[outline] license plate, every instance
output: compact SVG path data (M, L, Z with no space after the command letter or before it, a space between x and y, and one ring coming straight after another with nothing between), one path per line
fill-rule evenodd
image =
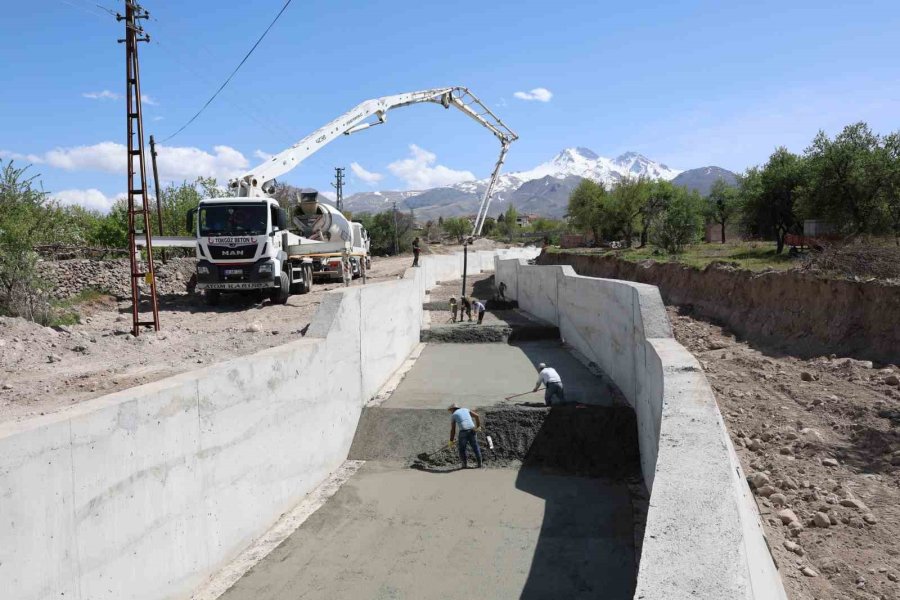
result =
M225 269L223 273L227 276L236 275L242 275L244 270L240 269Z

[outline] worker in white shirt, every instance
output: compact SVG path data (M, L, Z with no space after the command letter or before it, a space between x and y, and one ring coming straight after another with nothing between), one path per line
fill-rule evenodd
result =
M545 363L541 363L536 367L539 373L539 377L533 392L537 392L541 385L545 385L545 405L551 406L554 397L558 397L558 404L565 403L565 398L563 386L560 376L554 368L548 367Z

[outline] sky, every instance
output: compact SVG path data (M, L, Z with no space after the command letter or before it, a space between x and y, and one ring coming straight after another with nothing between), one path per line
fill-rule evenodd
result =
M900 1L882 0L856 2L769 0L746 2L647 0L640 2L503 0L468 2L294 0L230 84L194 123L159 148L160 178L167 183L214 175L222 183L245 172L368 98L449 85L467 86L520 136L509 152L506 171L528 170L568 147L583 146L609 158L631 150L681 170L714 164L737 172L764 161L778 145L800 153L820 128L833 136L846 124L865 120L880 134L900 129L900 68L896 40L900 25ZM53 197L104 211L125 192L125 99L123 28L107 10L124 12L123 0L37 0L9 3L0 22L0 54L5 57L0 98L0 159L30 168ZM139 45L145 133L162 141L176 131L209 99L283 6L285 0L144 0L152 18L144 24L152 42ZM385 125L334 141L280 179L293 185L330 191L336 165L348 168L345 192L426 188L489 175L499 150L495 138L461 114L432 104L392 110Z

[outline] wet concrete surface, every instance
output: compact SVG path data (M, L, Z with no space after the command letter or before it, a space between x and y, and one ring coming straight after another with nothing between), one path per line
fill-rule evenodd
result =
M462 406L483 406L499 404L529 404L543 405L544 391L530 393L537 380L536 364L542 362L557 369L563 382L567 401L607 406L612 405L612 393L600 380L558 342L522 342L509 344L428 344L414 366L383 406L397 408L445 408L454 402ZM524 392L526 394L507 401L505 397Z
M635 570L630 497L627 485L594 478L546 475L530 469L473 469L436 474L369 462L289 538L221 597L225 600L376 599L501 599L600 598L615 600L631 598Z

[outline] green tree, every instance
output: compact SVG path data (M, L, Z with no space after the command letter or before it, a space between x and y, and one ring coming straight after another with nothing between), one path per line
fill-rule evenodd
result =
M884 139L884 148L886 153L887 169L887 175L883 190L884 204L895 239L895 243L900 247L900 131L891 134Z
M94 236L94 242L98 245L110 248L128 248L128 242L127 209L127 204L126 200L119 200L112 207L109 212L100 222Z
M682 252L686 245L693 243L698 240L703 228L703 202L697 192L689 192L683 188L676 188L676 192L670 200L666 208L658 214L653 220L650 231L651 242L671 254L676 254Z
M443 229L447 234L455 237L458 243L462 243L464 238L471 231L471 226L467 220L463 218L454 217L445 219L443 223Z
M40 277L37 271L38 256L33 248L37 245L54 241L54 232L58 225L61 212L58 207L36 183L37 176L27 176L28 167L18 168L11 162L4 163L0 159L0 312L46 323L49 318L49 304L46 292L49 287Z
M721 226L721 232L722 244L726 242L726 226L740 210L740 202L739 195L734 187L726 183L724 179L720 178L714 182L706 199L706 215L709 220Z
M669 203L676 193L676 188L671 182L663 180L658 180L650 184L647 193L647 198L642 210L640 218L641 224L640 247L645 247L649 239L649 232L652 222L661 212L665 210Z
M601 185L589 179L583 179L570 195L567 210L567 217L574 228L582 232L590 232L598 243L601 239L601 227L603 220L603 201L607 195L605 188Z
M394 215L392 210L387 210L376 214L362 213L356 215L357 221L363 224L370 236L370 248L373 254L390 255L394 253ZM396 215L397 231L400 253L410 250L415 233L409 214L398 211Z
M503 222L501 228L501 232L507 236L509 242L511 242L518 237L519 229L517 222L517 218L518 216L517 211L511 202L503 216Z
M773 236L776 243L776 253L780 254L784 248L786 234L798 229L800 223L797 213L797 204L806 181L805 161L801 157L791 153L783 147L779 147L770 157L767 163L761 168L751 168L740 178L738 191L741 207L741 218L743 229L748 233L761 236Z
M881 137L870 130L867 124L860 122L846 127L832 140L821 130L805 153L808 169L808 185L802 201L803 213L809 218L823 218L851 233L877 233L879 222L884 219L883 191L887 181L889 168L888 153L883 150Z
M606 203L602 203L604 216L610 230L614 237L621 235L627 247L631 247L635 230L638 226L639 218L643 211L649 195L650 187L649 181L643 178L629 179L617 183Z
M489 216L484 219L482 227L482 234L485 236L489 236L493 233L497 226L497 222L493 217L489 217Z

